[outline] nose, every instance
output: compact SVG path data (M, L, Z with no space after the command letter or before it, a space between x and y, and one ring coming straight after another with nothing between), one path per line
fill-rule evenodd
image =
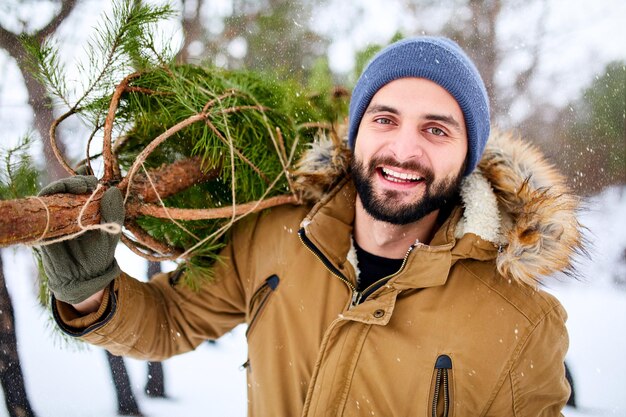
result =
M423 143L423 139L417 129L411 126L405 126L398 130L398 134L393 138L389 148L392 153L399 162L414 159L420 159L424 154Z

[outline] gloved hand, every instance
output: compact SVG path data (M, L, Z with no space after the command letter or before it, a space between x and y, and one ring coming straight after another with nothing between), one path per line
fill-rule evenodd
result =
M105 287L116 277L120 274L120 269L114 257L115 249L120 238L120 234L112 234L98 230L90 230L73 239L41 246L43 267L49 281L49 287L57 299L72 304L77 304ZM83 194L93 192L97 186L98 181L94 175L77 175L53 182L40 191L39 196L61 193ZM102 223L116 222L122 226L125 214L122 192L117 187L109 187L102 196L100 208Z

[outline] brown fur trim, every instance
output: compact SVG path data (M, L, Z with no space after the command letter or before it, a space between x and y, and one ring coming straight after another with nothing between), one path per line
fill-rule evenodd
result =
M503 211L510 217L510 225L504 225L503 233L508 243L497 258L497 268L502 275L516 281L536 287L541 277L560 271L568 271L572 269L572 259L576 252L582 250L581 226L576 215L580 202L571 192L567 186L564 178L543 156L537 148L512 135L497 132L491 135L479 167L483 174L491 184Z
M350 164L351 152L347 146L347 142L341 139L340 135L334 131L329 133L321 132L301 158L296 165L295 170L290 173L293 179L293 188L301 202L315 204L340 180L347 174Z

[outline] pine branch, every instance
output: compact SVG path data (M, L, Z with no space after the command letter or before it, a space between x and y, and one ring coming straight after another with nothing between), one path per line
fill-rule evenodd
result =
M0 169L0 200L4 200L12 198L19 198L34 194L37 188L37 182L39 175L28 152L32 142L32 137L26 136L17 143L15 147L5 150L0 149L0 158L2 165Z
M26 53L26 66L28 70L37 81L44 85L53 97L63 103L69 108L76 107L70 104L69 92L65 82L66 76L66 69L60 58L59 47L55 40L50 38L39 40L36 36L22 35L19 39Z
M81 230L77 220L81 211L90 198L90 194L77 195L71 194L56 194L50 196L0 201L0 247L18 244L30 243L44 239L50 239L72 234ZM156 202L159 196L164 198L177 193L203 181L209 180L215 177L217 171L213 170L208 171L201 169L198 158L180 161L149 173L153 183L158 180L158 185L154 189L146 175L138 175L131 187L130 193L133 197L127 205L127 211L131 213L139 211L136 207L148 203ZM100 223L99 205L102 193L94 196L86 207L81 222L85 225L91 225ZM27 218L28 221L14 221L19 218Z
M101 19L104 23L87 43L85 50L88 56L87 63L79 62L75 64L79 73L88 75L86 83L76 98L72 98L65 82L67 71L60 59L58 45L54 39L39 35L22 37L22 43L29 56L31 72L56 98L65 104L70 115L91 109L96 111L95 119L98 119L99 104L109 93L118 81L121 74L128 73L135 66L144 68L168 62L172 59L165 51L157 51L150 36L145 37L155 23L172 16L174 12L169 5L163 6L142 5L130 0L114 1L111 15L104 14ZM151 54L145 52L146 47Z
M208 276L233 224L245 216L279 204L299 204L290 173L293 165L319 128L332 127L344 107L339 98L328 103L329 92L306 93L301 85L293 81L280 82L266 75L244 71L227 71L219 68L172 64L169 54L159 47L148 26L170 14L169 9L140 6L128 1L115 3L112 15L105 17L103 26L89 42L92 52L82 73L91 74L85 88L74 98L65 84L65 72L53 40L48 40L40 47L31 49L39 74L68 109L52 124L50 132L53 149L56 129L65 119L79 117L93 126L87 145L86 165L101 157L105 173L99 182L105 187L116 186L125 193L126 220L122 241L134 252L148 259L185 259L188 273L184 277L192 287ZM86 226L100 222L98 195L58 195L0 202L0 246L50 239L80 232L78 217L82 210L81 223ZM102 133L102 155L90 155L89 148ZM28 221L14 222L15 217L26 217ZM65 163L68 172L74 171Z

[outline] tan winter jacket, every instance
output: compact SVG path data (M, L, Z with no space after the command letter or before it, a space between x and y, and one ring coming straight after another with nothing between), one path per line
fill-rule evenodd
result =
M478 172L466 178L463 188L463 207L456 207L428 245L417 243L408 249L401 271L361 294L355 291L357 276L351 241L354 212L355 191L349 179L344 179L314 207L283 206L238 222L215 272L216 280L196 293L176 284L176 274L162 274L147 284L124 275L115 280L99 312L79 318L69 306L56 302L55 317L64 330L118 354L158 360L194 349L205 340L216 338L246 321L249 356L247 364L249 416L262 416L420 416L558 416L570 393L563 364L568 342L565 324L566 314L557 300L534 285L541 276L565 268L580 239L574 214L575 200L563 193L561 179L535 153L520 142L504 137L493 139ZM535 170L531 179L526 169Z

